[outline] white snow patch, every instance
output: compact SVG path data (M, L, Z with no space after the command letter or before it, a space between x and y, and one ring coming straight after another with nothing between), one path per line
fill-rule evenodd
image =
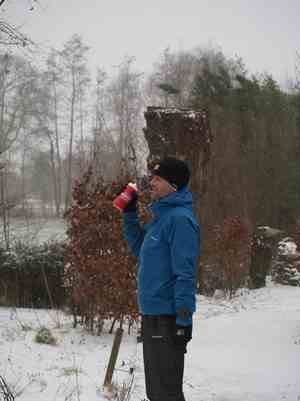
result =
M297 252L297 246L295 242L291 238L287 237L288 238L285 238L278 243L278 252L283 255L294 254L298 253Z

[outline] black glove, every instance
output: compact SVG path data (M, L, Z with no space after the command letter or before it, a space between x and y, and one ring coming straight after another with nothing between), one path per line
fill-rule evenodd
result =
M123 210L124 213L131 212L133 212L137 210L138 196L137 192L135 192L132 194L132 198L131 200Z
M173 336L173 338L175 345L185 346L191 339L192 337L192 325L187 326L183 326L175 324L175 332Z

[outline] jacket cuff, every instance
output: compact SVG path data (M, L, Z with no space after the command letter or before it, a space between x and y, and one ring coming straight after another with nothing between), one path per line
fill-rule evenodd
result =
M132 215L137 214L137 207L136 209L126 210L125 210L121 213L124 215Z
M188 326L192 325L192 315L190 318L186 319L181 319L181 318L177 316L176 320L176 324L180 326Z
M122 214L123 220L124 220L127 221L125 220L132 221L134 219L138 220L138 212L137 210L134 210L130 211L126 211L124 212L123 210Z

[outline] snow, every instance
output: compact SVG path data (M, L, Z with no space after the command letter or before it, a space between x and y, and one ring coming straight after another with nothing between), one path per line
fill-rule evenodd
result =
M248 295L235 300L226 312L207 319L201 319L201 310L197 315L195 323L197 327L198 341L193 353L191 361L187 363L186 376L188 382L193 384L193 389L190 393L190 400L232 400L262 401L273 400L295 400L300 399L300 351L299 344L294 343L300 339L300 289L293 290L287 287L274 287L272 290L268 289L253 291ZM210 305L205 304L209 307L204 313L210 315Z
M174 107L166 108L162 108L159 107L155 108L151 108L150 112L152 112L156 113L159 118L161 118L161 115L164 114L180 114L188 118L192 119L196 119L197 116L201 114L201 115L204 119L206 118L206 114L203 112L196 112L191 109L182 109Z
M242 290L239 295L230 301L220 297L198 297L198 310L195 315L193 337L187 348L184 388L187 401L300 401L300 288L273 284L269 280L266 288L255 290ZM72 318L60 311L20 309L0 307L0 374L5 377L11 388L18 393L17 401L48 401L59 400L101 401L110 396L102 387L112 345L113 337L105 332L100 336L89 335L82 327L72 328ZM129 373L130 366L135 366L131 396L130 401L139 401L145 396L141 345L136 346L135 333L129 335L124 332L116 370L113 380L119 388L129 383L132 378ZM56 346L37 344L33 339L40 326L49 327L58 341Z
M278 250L281 255L288 255L292 254L292 255L297 253L297 246L293 239L288 237L280 241L278 245Z
M58 241L66 239L66 222L62 219L55 219L37 218L31 219L11 218L10 223L10 238L12 242L17 242L19 241L30 244L42 244L48 241ZM4 237L3 232L0 232L0 243L4 243ZM1 218L0 223L3 224Z

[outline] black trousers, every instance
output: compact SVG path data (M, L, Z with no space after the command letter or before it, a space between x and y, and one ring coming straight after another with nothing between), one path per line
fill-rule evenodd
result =
M176 331L176 320L175 316L154 316L142 315L142 328L143 350L145 375L146 393L150 401L185 401L182 386L183 382L184 364L184 355L186 352L186 345L190 337L178 343L175 339Z

